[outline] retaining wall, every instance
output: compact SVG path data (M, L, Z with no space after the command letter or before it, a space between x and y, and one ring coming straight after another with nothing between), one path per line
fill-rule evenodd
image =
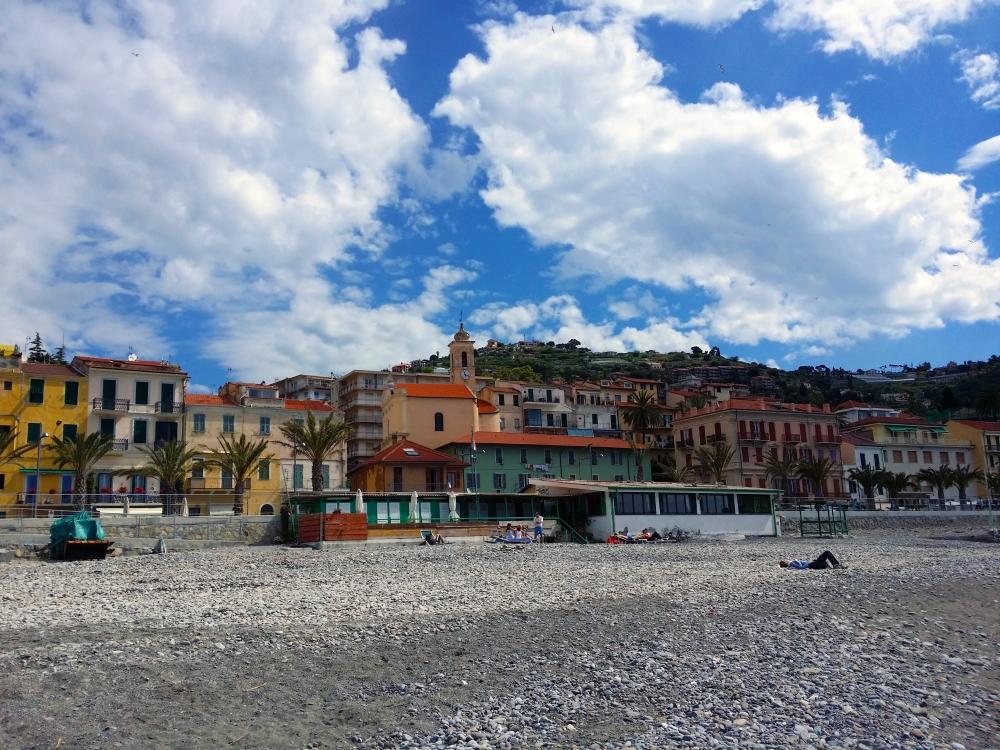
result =
M986 511L847 511L849 529L853 531L876 530L910 530L933 529L960 531L984 530L988 528L990 513ZM799 535L799 515L797 511L780 511L782 535ZM1000 514L995 511L993 515L995 523L1000 521ZM811 517L815 517L814 510Z
M172 540L236 542L247 544L267 544L280 534L280 516L203 517L157 516L110 516L98 519L103 527L108 538L150 539L155 540L162 536L166 540ZM47 536L53 520L47 518L0 519L0 546L6 534L30 534Z

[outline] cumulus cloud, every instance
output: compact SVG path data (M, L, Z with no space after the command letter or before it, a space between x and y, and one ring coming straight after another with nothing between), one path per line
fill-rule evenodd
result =
M967 51L959 52L958 57L961 61L962 69L961 79L967 83L971 92L970 96L973 101L980 103L986 109L1000 109L1000 58L994 53L984 53L975 55Z
M235 3L225 0L62 3L0 2L0 225L0 254L8 288L18 290L18 306L5 310L5 330L63 332L80 348L121 350L130 342L148 350L166 350L172 335L159 316L193 309L224 321L243 310L300 309L299 289L320 300L323 274L333 274L353 252L377 253L394 237L376 216L381 207L396 202L402 174L427 172L453 182L469 168L447 157L425 159L429 137L425 126L390 84L383 66L406 49L365 22L389 0L306 0L292 4L275 0ZM281 345L307 334L289 317L289 329L228 327L234 344ZM363 27L345 39L338 30L350 24ZM415 320L415 330L426 330L426 321Z
M887 60L903 56L939 33L948 25L965 21L976 8L988 4L991 0L774 0L774 11L767 20L768 27L779 32L802 31L822 33L820 47L829 54L854 49L877 59ZM747 12L765 7L765 0L573 0L570 4L588 10L591 16L612 13L638 18L655 17L665 21L711 26L732 22Z
M677 329L679 321L673 318L657 319L651 317L643 328L628 326L618 331L613 321L594 323L587 320L576 299L569 295L551 296L542 303L524 302L512 305L493 303L479 309L469 317L470 322L483 327L495 338L504 341L513 341L528 337L543 341L565 342L575 338L588 348L599 351L611 351L659 349L666 350L686 350L693 346L708 347L701 332L682 332Z
M448 94L434 112L477 134L490 180L482 195L502 227L523 226L541 246L570 247L560 255L559 270L564 277L587 277L606 283L629 279L675 290L696 288L715 300L684 324L731 342L753 344L765 339L796 345L837 345L878 334L901 336L913 327L936 327L951 319L968 322L1000 318L1000 267L978 240L981 200L960 175L926 173L888 159L842 103L824 115L816 101L784 100L767 107L746 100L737 86L718 83L697 103L685 104L660 83L663 68L638 46L631 24L619 21L592 28L569 23L553 36L547 19L518 15L511 24L491 23L482 28L488 59L466 56L453 71ZM505 309L515 322L496 316L496 323L523 330L530 306Z
M958 168L962 170L971 171L996 161L1000 160L1000 136L996 136L979 143L970 148L958 162Z

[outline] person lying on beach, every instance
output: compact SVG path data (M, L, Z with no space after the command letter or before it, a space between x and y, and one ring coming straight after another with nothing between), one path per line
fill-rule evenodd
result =
M441 544L445 543L443 538L440 534L436 535L431 532L426 535L423 540L421 544L423 545L432 546L437 544Z
M647 535L648 541L660 541L663 539L662 535L658 532L654 528L651 533Z
M812 561L804 560L780 560L779 565L784 568L800 569L816 569L818 570L827 569L828 565L835 569L842 569L848 567L841 564L831 552L828 550L822 553L819 557Z

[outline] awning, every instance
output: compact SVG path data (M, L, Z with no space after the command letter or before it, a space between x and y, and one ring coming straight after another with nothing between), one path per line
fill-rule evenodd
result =
M37 472L37 473L44 474L73 475L75 471L64 469L44 469L44 468ZM18 473L27 474L36 474L36 470L37 469L20 468Z
M892 432L916 432L918 428L914 426L909 426L887 425L887 429Z

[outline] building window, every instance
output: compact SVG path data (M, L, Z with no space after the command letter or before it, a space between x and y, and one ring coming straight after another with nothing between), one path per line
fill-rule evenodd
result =
M654 505L655 499L655 493L631 492L624 492L618 494L615 500L615 513L621 515L651 515L655 513Z
M933 457L931 451L922 451L922 458L923 462L929 464L933 462Z
M917 451L907 451L907 463L917 463Z
M618 417L615 413L610 416L611 430L618 430L619 428L618 421Z
M444 424L443 413L434 413L434 431L444 431Z
M204 458L195 458L192 460L191 471L191 477L195 479L203 479L205 475L204 462Z
M725 494L707 494L701 496L701 506L702 514L714 515L717 514L734 514L733 495Z
M902 451L898 450L892 450L893 463L902 463L903 461Z
M873 454L873 460L876 471L881 469L880 462L880 457L878 453L874 453L876 454Z
M518 489L524 489L530 485L530 474L518 474Z
M329 464L323 464L322 469L322 480L324 489L328 489L330 486L330 468Z
M42 423L38 422L28 423L27 430L27 443L38 443L41 441L42 429Z
M698 427L699 433L699 445L705 445L707 441L706 440L706 430L704 424Z
M74 406L78 405L79 393L79 382L75 381L68 381L65 383L64 398L64 405L69 406Z
M568 450L568 464L573 466L576 462L576 452L573 450Z
M623 482L624 480L624 475L620 474L616 474L615 476L614 474L614 481L619 482Z
M549 466L552 462L552 454L551 449L544 449L544 463Z
M750 459L749 454L749 448L746 446L741 446L741 458L744 463L748 463Z
M196 413L192 415L192 430L196 433L201 433L205 432L205 414L201 413Z
M505 418L501 417L499 420L499 425L501 430L505 430L506 427Z
M528 464L528 450L524 448L520 448L520 456L519 461L523 464Z
M102 418L100 421L100 430L102 437L115 437L115 420L112 418Z
M234 477L232 471L227 468L221 468L221 483L220 485L222 489L233 489L234 483Z
M78 425L74 424L63 424L63 441L75 442L78 434Z
M520 418L515 418L514 421L514 428L516 429L520 429L521 427L521 422Z
M519 395L513 395L513 405L516 407L520 405L520 399Z
M554 427L555 425L554 419L555 415L549 412L546 416L546 427Z
M493 473L493 488L499 490L506 489L506 474L502 473Z
M599 481L599 475L597 474L592 474L592 481Z
M528 390L527 388L527 393L525 399L528 402L533 402L534 400L534 389L530 388Z
M299 490L303 488L304 484L304 468L302 464L293 464L293 490Z
M468 353L463 351L461 354L461 365L463 368L468 366Z
M137 381L135 384L135 403L138 405L149 405L149 382Z
M222 420L222 433L235 433L235 415L223 415Z
M622 465L622 451L611 451L611 465Z
M495 448L495 462L499 465L503 465L503 448Z
M147 441L147 436L148 424L147 420L133 420L133 431L132 440L134 444L145 444Z
M591 450L590 455L590 462L592 466L598 462L599 455L596 450Z
M949 452L940 452L940 463L943 465L949 465Z
M956 464L965 464L965 456L964 452L956 452Z
M497 399L497 405L500 406L504 406L505 404L505 395L503 394L498 394Z
M564 414L561 415L561 425L564 429L568 427L568 415L564 413Z
M259 433L262 435L269 435L271 431L271 421L270 417L260 417L259 422Z
M479 473L468 472L466 476L466 489L475 490L480 489L480 477Z
M594 413L591 415L592 419L592 424L594 427L598 426L599 422L599 418L597 413Z
M525 419L525 425L530 427L531 426L542 427L542 414L540 409L525 409L524 413Z
M12 389L12 381L4 381L3 384L3 390L6 391L11 391Z
M687 515L696 513L696 503L694 495L688 494L661 493L659 496L659 504L660 514L671 515Z
M29 403L36 404L42 404L44 400L44 385L45 381L42 379L30 379L29 398Z

